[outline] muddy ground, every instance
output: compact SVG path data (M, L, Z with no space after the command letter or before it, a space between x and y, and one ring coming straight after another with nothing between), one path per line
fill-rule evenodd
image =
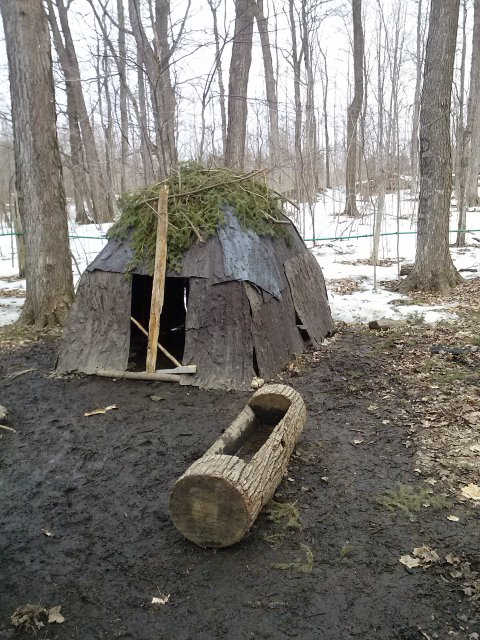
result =
M48 608L59 605L66 622L48 624L35 632L38 638L77 640L128 638L134 640L196 640L264 638L404 640L461 638L475 640L480 632L480 619L474 579L480 567L479 512L474 501L461 501L417 467L419 410L403 377L396 372L403 359L397 343L383 333L344 327L331 343L289 369L282 378L304 396L309 417L287 477L274 496L277 504L262 512L247 538L235 547L217 551L199 548L185 540L174 528L167 509L169 492L176 478L207 449L244 406L248 394L204 391L171 385L79 377L56 379L52 376L57 342L43 339L23 346L5 346L0 356L0 377L29 367L35 370L0 385L0 403L10 410L8 423L18 432L0 431L0 640L35 637L33 630L11 627L11 617L17 608L28 603ZM438 558L410 570L398 560L422 545L436 551ZM85 411L113 404L119 409L84 418ZM165 604L152 604L152 598L170 596ZM478 369L471 384L478 387ZM421 505L408 502L419 496ZM465 587L467 573L473 586Z

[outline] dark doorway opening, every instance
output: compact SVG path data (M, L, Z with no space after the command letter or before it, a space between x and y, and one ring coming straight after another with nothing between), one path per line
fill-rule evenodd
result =
M185 343L185 325L188 296L188 280L184 278L166 278L163 308L160 318L160 328L159 343L180 362L182 362ZM132 278L131 316L148 332L153 277L134 274ZM142 331L132 322L131 327L129 362L128 370L145 371L147 347L148 340ZM176 366L158 349L156 369L174 368Z

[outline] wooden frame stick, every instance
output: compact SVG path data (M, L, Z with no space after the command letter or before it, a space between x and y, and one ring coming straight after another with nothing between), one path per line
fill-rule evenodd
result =
M157 347L176 367L182 367L181 363L171 354L158 342ZM148 333L145 329L136 319L131 316L131 320L133 324L138 327L138 328L148 339Z
M146 362L146 373L154 373L156 369L156 363L158 343L158 339L160 328L160 317L163 305L165 284L167 253L168 209L168 195L169 189L167 184L161 187L158 203L158 215L155 260L152 290L148 336L148 342Z

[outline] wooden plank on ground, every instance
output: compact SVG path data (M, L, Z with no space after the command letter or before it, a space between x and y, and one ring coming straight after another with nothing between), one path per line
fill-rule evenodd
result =
M167 254L168 212L168 184L161 187L158 205L158 216L155 261L151 301L146 364L146 371L152 373L156 370L156 366L158 339L160 328L160 317L163 305L164 295Z

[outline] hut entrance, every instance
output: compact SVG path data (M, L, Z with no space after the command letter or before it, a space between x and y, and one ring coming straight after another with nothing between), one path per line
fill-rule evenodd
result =
M185 325L188 294L188 279L179 277L167 278L165 284L164 301L160 321L160 328L159 343L181 363L183 358L185 342ZM150 276L133 274L132 281L131 316L148 331L153 278ZM144 334L133 322L131 328L129 359L128 370L145 371L145 365L147 349L147 338ZM174 368L174 364L158 349L156 369Z

